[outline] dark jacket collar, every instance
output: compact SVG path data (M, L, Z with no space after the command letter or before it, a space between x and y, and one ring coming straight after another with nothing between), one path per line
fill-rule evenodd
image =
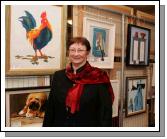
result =
M78 73L82 71L88 62L87 60L86 63L82 66L76 70L76 73ZM71 69L73 73L74 71L72 64L71 62L70 66L71 64Z

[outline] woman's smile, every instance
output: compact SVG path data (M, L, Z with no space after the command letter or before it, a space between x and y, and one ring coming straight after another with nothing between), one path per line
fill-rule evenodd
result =
M86 63L87 57L89 53L86 49L86 46L85 46L81 44L75 43L71 45L69 49L69 58L70 62L74 65L72 66L79 67L84 63Z

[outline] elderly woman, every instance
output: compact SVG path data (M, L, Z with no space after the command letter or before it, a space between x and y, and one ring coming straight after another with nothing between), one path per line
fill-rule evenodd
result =
M106 72L92 66L88 63L87 58L90 52L91 47L89 42L86 38L82 37L76 37L71 39L68 45L67 49L70 63L67 65L66 69L60 70L61 71L56 71L54 75L48 100L44 119L43 124L44 127L63 127L61 126L68 127L66 126L73 127L98 127L105 126L107 127L112 126L112 105L114 98L113 91L110 82L109 78L106 73Z

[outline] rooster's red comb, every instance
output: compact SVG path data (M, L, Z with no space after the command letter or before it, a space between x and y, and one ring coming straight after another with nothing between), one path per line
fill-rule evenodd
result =
M47 17L46 16L46 11L45 11L41 13L41 18Z

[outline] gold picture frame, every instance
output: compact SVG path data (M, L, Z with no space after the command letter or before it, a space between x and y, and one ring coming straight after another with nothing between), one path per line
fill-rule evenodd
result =
M65 46L66 16L66 10L67 10L66 6L36 5L12 5L10 6L6 6L5 12L6 16L5 23L6 21L6 51L5 49L6 57L5 66L6 76L27 75L43 75L55 73L53 72L62 68L64 63L65 50ZM34 28L27 30L23 23L25 19L23 19L26 15L30 16L32 15L35 21L35 25ZM42 24L42 19L45 22L47 17L48 22L47 26L51 33L51 39L48 41L47 36L46 30ZM41 32L37 36L31 37L30 32L32 33L34 32L30 30L34 30L37 32ZM43 54L39 53L39 46L41 51ZM44 13L43 18L42 17L42 13ZM41 35L43 32L43 36ZM37 44L38 41L38 46ZM35 61L34 59L35 56Z

